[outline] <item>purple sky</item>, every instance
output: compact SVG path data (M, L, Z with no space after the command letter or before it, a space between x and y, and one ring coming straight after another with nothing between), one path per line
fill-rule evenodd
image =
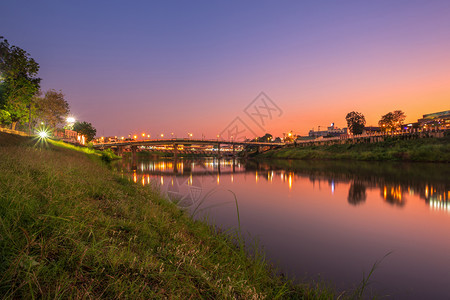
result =
M331 121L344 128L346 112L354 110L364 113L369 125L376 125L381 115L396 109L405 110L408 121L414 121L423 114L450 109L450 1L312 1L308 2L292 1L176 1L10 1L0 6L0 33L12 43L28 51L41 67L42 89L62 89L76 119L93 123L101 136L149 133L154 137L173 132L178 137L186 137L188 132L193 132L195 137L214 137L239 115L258 136L266 131L278 136L290 130L304 135L313 127L330 125ZM246 118L243 110L263 90L283 111L282 116L269 120L260 130Z

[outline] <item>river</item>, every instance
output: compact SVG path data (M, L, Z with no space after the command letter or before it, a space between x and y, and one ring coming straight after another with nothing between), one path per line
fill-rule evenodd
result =
M395 299L450 299L450 168L448 164L434 164L374 162L297 161L219 160L211 158L170 160L139 158L135 164L126 159L115 163L114 167L126 177L138 184L156 186L171 200L197 218L208 217L208 221L224 229L240 227L248 242L257 240L271 262L283 273L301 280L319 280L332 284L337 290L350 290L362 280L363 274L367 275L376 261L380 262L371 277L367 295L389 296Z

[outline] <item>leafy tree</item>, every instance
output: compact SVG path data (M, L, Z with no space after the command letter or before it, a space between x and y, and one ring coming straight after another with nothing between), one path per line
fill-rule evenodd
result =
M257 138L258 142L268 142L272 141L273 137L271 134L267 133L264 136L260 137L258 139Z
M366 122L365 118L363 114L358 112L352 111L346 115L346 119L348 127L348 128L352 134L356 135L357 134L362 134L363 131L365 126Z
M79 133L80 134L85 136L87 142L91 141L95 137L96 133L96 129L93 127L91 123L85 122L76 122L73 127L73 130Z
M406 116L404 112L400 110L395 110L395 111L387 113L388 114L383 115L378 123L380 127L381 127L383 131L390 131L395 130L402 125L404 120L405 120Z
M52 128L55 129L59 124L63 123L65 118L69 112L69 105L64 98L64 94L60 91L59 92L52 89L46 92L43 98L37 98L36 102L37 108L37 113L38 117Z
M17 122L22 121L28 121L33 97L38 91L40 86L40 78L36 77L39 70L39 64L24 50L16 46L10 45L7 40L0 36L0 89L0 110L8 112L10 121L12 124L12 129L15 129ZM3 111L1 115L6 115Z
M295 136L292 131L292 129L290 132L286 134L284 133L283 132L284 137L284 141L287 142L293 142L295 138Z

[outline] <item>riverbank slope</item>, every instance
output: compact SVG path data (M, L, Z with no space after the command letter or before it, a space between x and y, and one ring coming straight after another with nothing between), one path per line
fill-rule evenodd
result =
M372 143L350 144L341 144L317 146L296 147L290 146L261 153L256 155L257 158L299 159L352 160L383 161L409 161L432 162L450 162L450 135L447 135L442 138L425 138L409 140L403 140L398 137L393 137L382 142Z
M331 291L308 285L296 285L273 273L261 253L250 258L239 244L239 235L224 235L202 222L195 221L174 205L162 198L156 189L137 185L111 171L102 164L100 159L88 154L29 138L0 133L0 254L0 293L6 298L153 298L262 299L290 298L313 299L335 298Z

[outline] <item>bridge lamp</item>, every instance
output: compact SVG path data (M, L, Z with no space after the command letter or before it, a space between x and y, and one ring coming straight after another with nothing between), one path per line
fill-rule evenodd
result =
M145 137L145 133L142 133L142 137Z
M150 138L150 134L148 134L147 137Z
M134 135L134 139L137 139L137 137L138 136Z
M164 137L164 134L162 132L161 137Z

